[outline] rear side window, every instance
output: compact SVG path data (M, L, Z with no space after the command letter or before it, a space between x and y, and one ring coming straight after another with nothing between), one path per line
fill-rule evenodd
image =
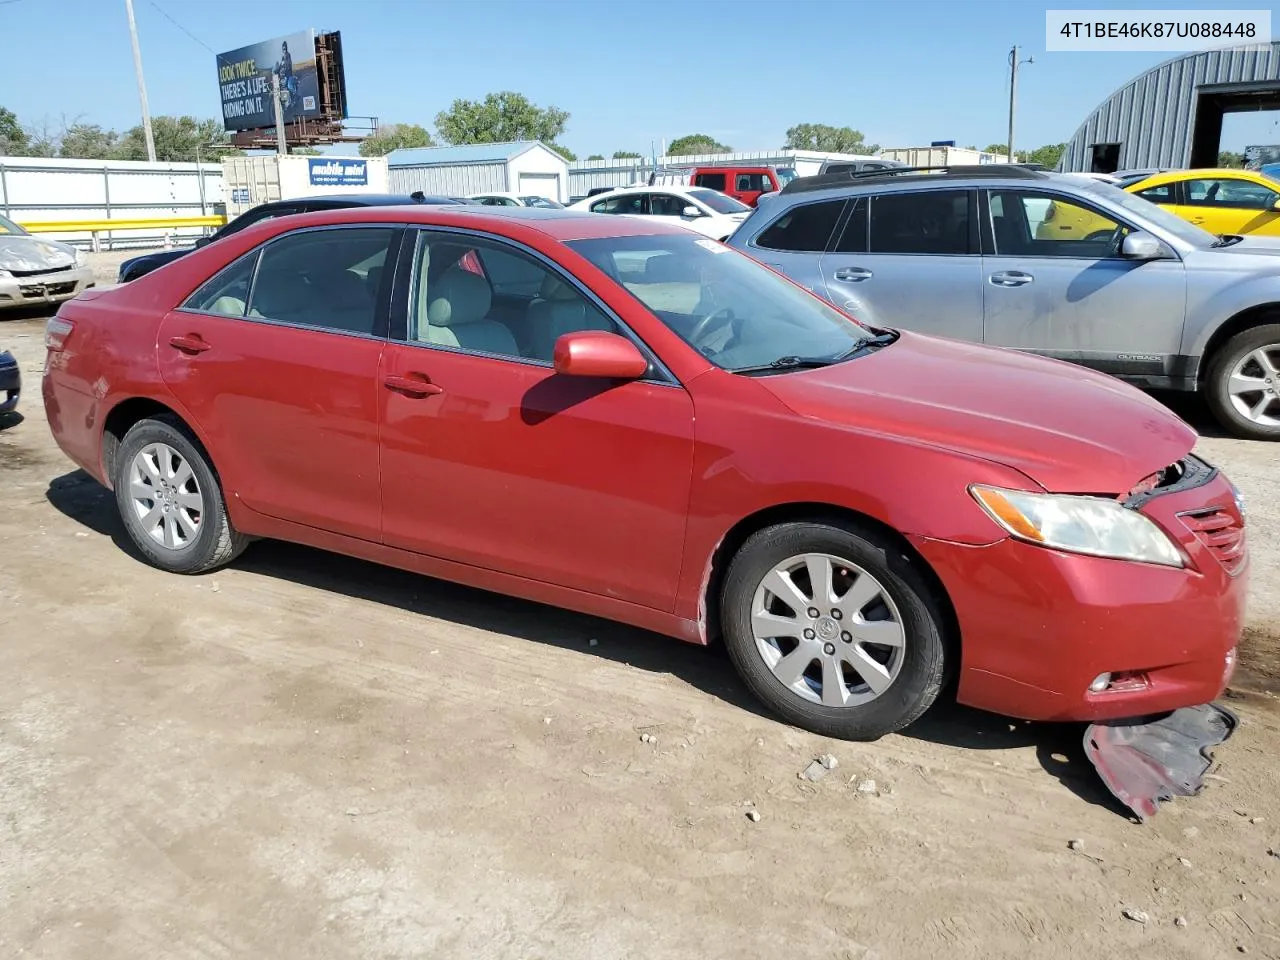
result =
M955 255L969 253L969 198L966 190L922 190L917 192L880 195L872 198L869 213L869 253Z
M311 230L286 235L268 244L263 250L252 289L247 316L367 336L375 334L379 296L388 253L398 229L379 227L347 228Z
M763 192L773 190L772 185L763 173L756 172L754 173L741 173L736 176L736 192Z
M697 175L694 180L694 185L724 192L727 184L726 174L722 172L720 173L702 173Z
M853 201L853 205L845 226L834 248L834 252L841 253L863 253L868 251L868 208L869 202L867 198L858 198Z
M1164 185L1154 186L1140 191L1136 191L1136 195L1153 203L1162 204L1170 204L1174 203L1174 184L1162 184Z
M832 200L823 202L802 205L792 208L762 232L755 241L756 246L768 249L787 251L820 253L824 252L844 206L845 200Z
M244 317L254 273L260 251L255 249L223 269L193 293L183 304L183 309L221 316Z
M618 214L645 214L645 194L630 194L604 200L592 205L591 210L595 213Z

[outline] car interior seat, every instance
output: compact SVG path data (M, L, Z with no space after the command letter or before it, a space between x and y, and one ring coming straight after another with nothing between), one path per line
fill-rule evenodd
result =
M509 356L520 356L514 337L505 325L486 318L492 302L492 292L487 279L452 265L432 283L428 292L425 329L419 324L417 337L427 342Z
M588 302L570 286L551 274L547 274L543 281L539 297L531 302L528 309L528 323L530 338L527 357L550 362L554 359L554 344L562 334L583 330L600 330L615 333L615 326L595 305Z

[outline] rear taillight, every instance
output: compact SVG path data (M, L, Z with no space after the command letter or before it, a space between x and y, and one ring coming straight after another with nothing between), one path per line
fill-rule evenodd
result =
M55 316L47 322L45 340L46 349L54 352L61 351L65 346L67 341L74 329L74 322L59 316Z

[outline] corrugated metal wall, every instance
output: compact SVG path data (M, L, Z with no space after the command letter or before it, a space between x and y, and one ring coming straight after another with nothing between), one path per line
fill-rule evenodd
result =
M508 189L505 162L432 166L412 166L392 167L389 171L389 190L394 193L407 193L422 189L423 193L450 196L464 196L485 190L504 191Z
M743 151L719 154L664 156L658 158L658 166L662 168L742 163L756 165L794 166L800 176L816 174L823 159L867 159L869 155L857 155L785 149L774 151ZM620 187L646 181L653 170L651 157L593 160L577 161L569 165L569 196L580 196L597 187Z
M1120 168L1183 167L1189 165L1198 87L1280 80L1280 41L1265 45L1205 51L1164 62L1115 92L1086 119L1068 143L1059 168L1064 171L1090 171L1094 143L1120 143Z

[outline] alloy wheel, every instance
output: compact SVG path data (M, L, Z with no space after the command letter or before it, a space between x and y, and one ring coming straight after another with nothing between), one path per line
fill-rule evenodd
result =
M203 496L190 463L174 448L164 443L152 443L142 448L131 461L129 473L129 498L140 530L158 544L170 550L180 550L189 545L199 533L205 513Z
M774 676L789 691L809 701L829 707L854 707L870 702L885 693L898 677L905 659L906 635L898 609L884 586L868 572L847 560L827 554L809 553L790 558L776 565L761 581L755 592L751 616L751 627L757 651Z
M1253 423L1272 428L1280 425L1280 344L1265 344L1245 354L1233 367L1229 375L1227 386L1230 402L1238 414Z

